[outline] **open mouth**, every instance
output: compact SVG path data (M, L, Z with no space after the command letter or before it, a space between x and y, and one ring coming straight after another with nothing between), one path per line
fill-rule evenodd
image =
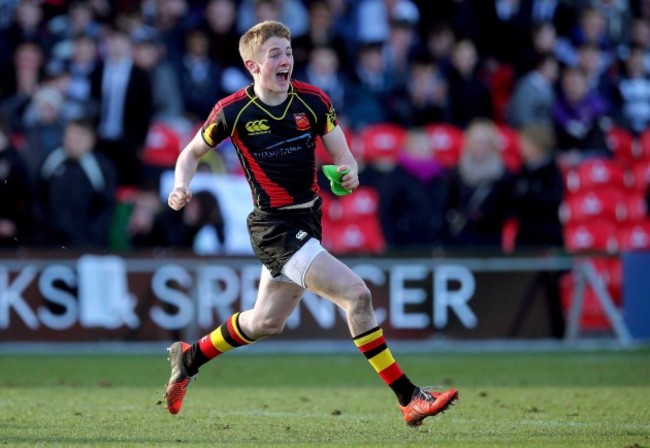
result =
M277 76L280 81L284 81L285 82L289 80L289 72L288 70L284 70L277 73Z

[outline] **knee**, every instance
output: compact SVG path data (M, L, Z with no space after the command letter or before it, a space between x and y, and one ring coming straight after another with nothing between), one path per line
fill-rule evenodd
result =
M372 297L370 291L363 281L359 281L347 289L347 302L348 304L347 309L348 313L354 314L368 312L372 311Z

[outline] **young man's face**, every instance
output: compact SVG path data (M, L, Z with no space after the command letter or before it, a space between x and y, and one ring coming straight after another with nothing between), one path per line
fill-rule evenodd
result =
M253 73L255 77L255 82L261 87L273 93L286 93L289 88L294 61L290 42L287 39L278 37L270 37L261 47L259 53L258 60L254 62Z

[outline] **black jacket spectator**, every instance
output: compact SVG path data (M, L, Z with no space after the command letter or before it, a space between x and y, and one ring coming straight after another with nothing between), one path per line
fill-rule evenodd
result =
M32 222L32 188L27 165L20 153L10 146L7 134L0 127L0 202L2 206L0 210L0 247L13 247L24 246L30 242L30 234Z
M522 170L516 177L513 191L513 207L519 226L515 244L517 248L538 247L563 247L562 227L559 218L559 208L563 198L564 191L563 176L555 161L554 154L554 148L555 144L551 127L535 124L523 128L520 132L522 158L524 162Z
M110 223L113 213L116 188L115 175L112 164L100 154L93 153L95 142L95 131L91 122L82 120L73 120L68 124L64 137L64 146L56 150L47 157L40 169L37 184L38 243L45 246L89 248L102 248L108 245Z
M490 94L488 88L477 75L478 56L474 45L471 41L465 40L457 43L454 49L452 60L452 65L449 75L449 95L452 124L461 127L467 126L469 122L478 117L488 118L492 117L492 107Z
M472 250L482 247L492 249L501 247L502 229L509 212L509 202L512 180L506 169L499 150L497 131L491 120L479 119L473 121L465 131L465 141L458 167L451 175L446 211L449 224L449 244Z
M138 185L139 165L138 154L145 142L153 111L153 96L150 78L146 71L133 64L131 42L128 35L121 31L112 30L107 37L107 57L92 75L92 95L99 105L99 148L116 166L119 185Z
M411 131L407 138L404 151L400 154L397 164L380 188L380 216L385 240L390 249L411 248L423 249L443 245L445 237L445 211L448 183L448 173L434 158L433 149L429 143L428 136L423 131Z

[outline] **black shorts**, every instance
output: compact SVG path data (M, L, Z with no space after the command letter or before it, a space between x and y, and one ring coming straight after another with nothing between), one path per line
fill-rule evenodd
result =
M256 256L269 270L274 278L280 275L284 265L310 238L316 238L318 242L322 240L322 228L321 224L322 212L322 201L319 197L312 207L304 209L281 210L275 211L262 211L256 208L247 216L247 223L251 244Z

